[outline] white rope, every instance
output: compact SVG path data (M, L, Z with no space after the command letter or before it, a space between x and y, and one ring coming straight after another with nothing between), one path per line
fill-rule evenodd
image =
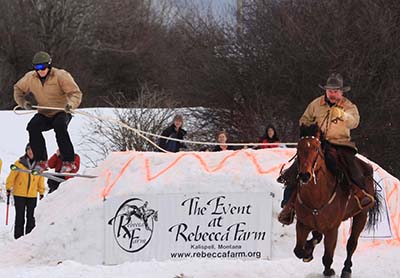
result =
M142 131L133 128L122 122L114 119L113 118L99 117L85 112L79 111L75 109L71 109L70 111L65 111L65 108L63 108L42 106L35 105L37 106L32 106L32 108L39 109L53 110L60 111L64 111L68 113L74 113L83 115L87 117L94 118L100 120L113 122L128 129L132 130L139 136L161 151L166 152L170 152L160 147L154 142L140 133ZM17 108L22 108L21 106L17 105L13 110L17 115L21 115L34 113L37 111L30 111L18 112Z
M160 147L154 142L145 136L143 135L151 136L168 140L184 143L203 145L211 145L215 146L218 145L241 146L252 146L250 147L259 146L269 146L273 145L274 146L279 145L294 146L298 144L291 142L277 143L225 143L205 142L186 140L168 137L144 131L134 128L119 120L109 117L101 116L97 116L83 111L79 111L76 109L70 109L69 113L75 114L79 114L90 118L94 118L101 121L108 121L124 127L135 132L139 136L147 141L158 149L162 151L169 152ZM50 110L65 111L65 109L61 108L41 106L32 106L33 108ZM30 111L24 114L33 113ZM14 108L14 112L16 112L15 110L18 106Z
M18 110L16 109L21 108L23 109L23 107L22 107L18 105L13 108L13 112L18 115L23 115L36 113L36 111L32 110L26 111L28 110Z
M49 110L61 111L70 112L68 111L64 108L50 107L44 106L32 105L32 108L38 109ZM71 112L73 112L73 109L71 109Z
M168 137L136 129L118 120L108 117L95 116L89 113L81 111L74 110L73 113L75 113L98 119L99 120L114 122L131 130L137 133L138 134L144 134L150 136L156 137L178 142L194 144L205 145L220 145L241 146L250 146L281 145L297 145L297 143L242 143L224 143L206 142L187 140L180 139Z
M166 150L157 145L155 142L140 133L144 133L143 131L136 129L126 124L121 121L117 120L113 118L107 117L96 116L92 114L86 112L75 110L71 110L72 113L79 114L90 118L94 118L101 121L107 121L115 123L121 126L133 131L139 136L147 141L152 145L161 151L169 153L170 152Z

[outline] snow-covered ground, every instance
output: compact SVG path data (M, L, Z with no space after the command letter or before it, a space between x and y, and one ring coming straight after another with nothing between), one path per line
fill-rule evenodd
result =
M317 247L313 261L306 264L297 259L292 252L295 241L294 225L283 227L276 221L282 190L281 186L275 182L281 164L286 162L293 154L292 149L272 149L268 150L244 150L237 152L171 154L127 152L114 153L96 168L82 170L87 173L100 176L92 180L76 178L63 183L59 190L40 201L36 210L36 228L28 235L16 241L13 236L14 207L10 209L10 224L5 227L5 202L0 202L0 273L0 277L124 277L162 278L185 277L201 278L224 277L251 278L260 277L320 277L323 269L321 261L323 249L322 245ZM264 260L249 261L233 260L199 260L135 262L128 262L113 266L103 266L104 236L103 197L133 194L152 194L204 192L259 192L268 190L276 195L273 205L272 259L268 261ZM400 256L398 222L393 223L394 240L389 241L361 239L360 245L353 258L353 278L362 277L400 277ZM27 140L26 124L32 115L18 116L8 111L0 111L0 122L7 132L0 140L0 156L3 161L1 180L5 179L8 173L8 165L14 162L22 153ZM380 174L386 181L387 198L391 209L390 214L393 219L399 220L398 191L399 181L381 170ZM70 131L74 144L78 146L82 136L80 131L87 119L77 115L70 124ZM345 258L345 248L341 231L333 266L339 274ZM53 132L49 131L46 136L50 154L56 148ZM127 170L118 178L124 165ZM85 149L77 149L81 154Z

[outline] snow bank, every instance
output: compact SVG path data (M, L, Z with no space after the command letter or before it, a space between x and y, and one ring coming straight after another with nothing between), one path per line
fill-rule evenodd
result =
M205 153L182 153L172 154L129 152L114 153L108 157L100 167L87 172L93 175L99 175L96 179L73 178L63 183L57 191L47 196L40 202L36 211L37 226L32 233L16 241L7 242L9 246L4 248L12 251L21 263L28 262L55 263L59 261L70 260L91 264L99 264L103 262L104 239L103 200L109 196L128 196L134 193L148 194L163 193L204 192L240 192L244 191L257 192L268 190L274 192L277 196L281 196L281 186L275 182L277 172L293 151L285 150L244 150L235 152ZM279 206L278 197L274 210L278 212ZM0 260L7 261L7 257Z
M99 175L96 179L73 178L63 183L57 191L40 201L36 212L37 220L37 226L32 233L16 241L9 240L3 249L12 255L0 258L0 262L6 263L11 260L14 264L16 259L21 263L46 263L55 264L60 261L70 260L88 264L99 264L103 263L104 239L104 212L103 199L112 196L128 196L134 194L180 193L197 192L251 192L272 191L276 196L273 209L275 218L280 209L281 194L282 188L275 180L281 167L295 152L291 149L268 149L264 150L244 150L232 152L205 153L179 153L173 154L130 152L113 153L97 168L87 172L93 175ZM273 258L290 257L290 251L294 242L294 231L293 226L283 228L276 220L273 226ZM280 242L286 237L290 239L288 244ZM398 179L390 178L394 183L398 183ZM395 239L399 239L395 233Z

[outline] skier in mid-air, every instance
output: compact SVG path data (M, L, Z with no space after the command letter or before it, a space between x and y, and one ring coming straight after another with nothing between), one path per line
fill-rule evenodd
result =
M47 170L47 154L45 142L42 132L54 129L56 136L56 140L63 160L61 172L68 173L73 171L76 167L74 163L74 148L67 129L72 116L70 112L81 104L82 93L70 73L62 69L52 67L52 60L50 55L44 51L40 51L34 55L32 62L33 70L25 74L14 86L14 99L18 105L28 110L32 108L32 103L27 99L31 93L39 107L38 111L26 126L29 133L29 142L33 152L35 160L35 165L34 170L41 172ZM60 108L58 110L54 110L39 108L44 107Z

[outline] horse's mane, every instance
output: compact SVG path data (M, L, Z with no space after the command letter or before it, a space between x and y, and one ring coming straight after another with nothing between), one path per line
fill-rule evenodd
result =
M321 139L322 135L322 133L318 125L317 124L313 124L309 126L302 124L300 127L300 138L303 137L309 136L313 136L318 138Z

